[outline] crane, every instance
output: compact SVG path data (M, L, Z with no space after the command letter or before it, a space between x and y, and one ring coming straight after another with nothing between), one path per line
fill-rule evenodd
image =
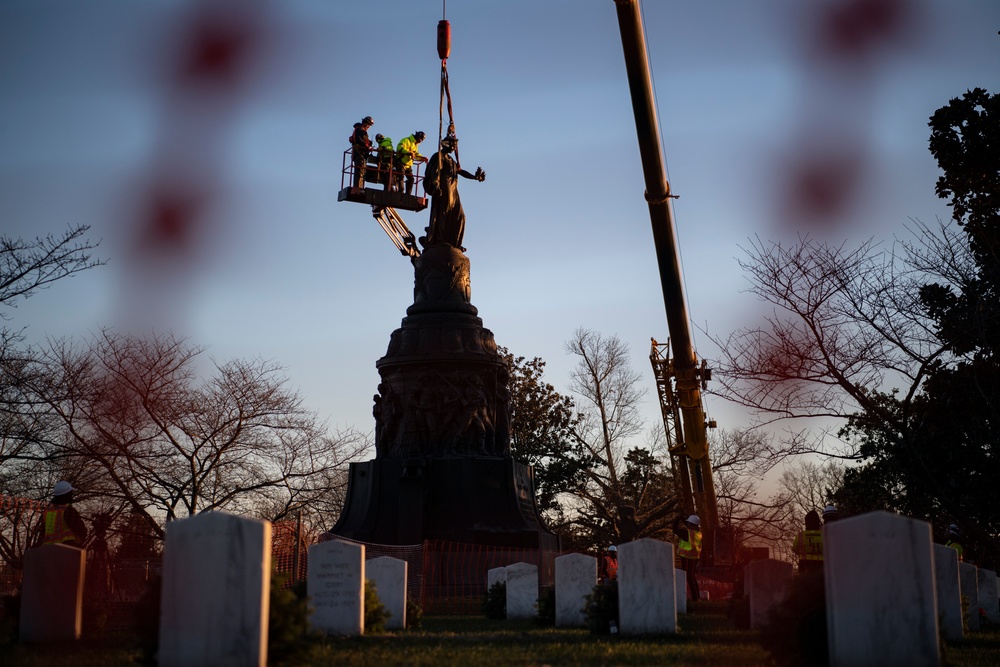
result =
M693 346L672 208L670 204L671 194L665 171L655 99L653 94L645 34L638 0L615 0L646 189L645 196L648 205L670 337L668 345L659 344L654 338L650 356L656 379L667 436L671 439L670 451L675 482L680 491L683 511L699 514L704 537L703 560L710 565L715 564L716 540L719 525L718 510L707 440L707 424L700 391L711 376L706 363L699 364Z

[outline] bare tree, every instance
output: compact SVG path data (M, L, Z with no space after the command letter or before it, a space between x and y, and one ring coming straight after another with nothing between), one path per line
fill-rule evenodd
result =
M843 465L833 459L821 462L801 461L783 471L779 481L781 494L789 500L800 525L806 513L811 510L821 510L830 503L833 492L842 486L845 469Z
M39 352L30 387L33 396L47 404L64 428L64 439L55 445L55 459L76 475L88 475L87 485L77 484L94 494L117 499L133 513L143 516L155 533L162 536L162 521L215 509L279 519L300 508L340 509L345 485L343 473L346 460L360 454L369 445L366 436L350 431L328 435L313 414L303 409L299 396L289 390L279 367L263 360L238 360L215 366L212 378L198 380L195 360L202 351L170 336L145 339L105 330L86 347L58 340Z
M599 542L626 542L642 537L663 536L667 534L670 519L676 514L678 506L665 469L648 449L628 447L629 439L642 432L645 427L638 410L644 393L640 385L641 376L629 365L629 347L616 336L605 337L581 327L566 345L566 351L578 357L578 365L571 375L570 389L581 398L576 404L581 413L573 429L574 438L580 443L591 464L583 469L585 479L575 487L574 494L579 501L574 521Z
M59 429L44 405L24 390L24 381L31 365L31 355L24 345L24 328L12 329L5 325L0 328L0 560L18 565L44 506L41 501L52 487L51 443L58 437ZM29 240L0 236L0 320L10 321L10 309L16 307L20 301L64 278L105 263L91 255L100 242L90 242L85 237L90 228L79 224L60 235L50 235Z
M23 329L15 330L3 325L0 329L0 465L0 491L13 495L24 491L23 484L14 484L16 480L31 472L38 461L46 459L47 453L38 445L49 440L52 432L52 424L44 407L33 402L21 389L21 382L29 365L30 355L23 345ZM62 279L103 264L107 260L95 259L92 253L100 243L86 240L88 226L78 225L59 235L50 235L29 240L0 236L0 320L10 321L10 308L16 308L18 302Z
M741 328L724 340L712 338L722 351L714 393L752 410L758 426L807 418L822 418L828 426L818 432L790 426L781 446L785 454L818 453L856 459L858 451L848 442L831 442L829 437L847 417L860 411L881 417L894 429L904 430L899 413L886 408L882 395L896 392L905 403L915 396L932 364L945 350L919 302L919 287L930 280L961 281L971 267L951 241L958 232L944 223L935 231L915 221L912 240L896 242L887 250L871 239L855 249L823 243L807 237L791 246L754 240L746 250L749 259L740 263L750 279L750 292L773 307L760 326Z
M15 307L19 299L26 298L39 289L47 287L54 282L93 267L105 264L106 260L94 259L91 254L99 244L86 240L85 236L90 226L80 225L71 228L60 236L50 235L29 241L0 236L0 304ZM7 318L7 314L0 312L0 317Z
M773 446L773 437L757 429L720 430L711 441L713 468L720 524L732 530L733 548L736 552L743 546L768 545L779 553L790 508L787 499L780 497L763 497L761 489L761 480L784 456Z

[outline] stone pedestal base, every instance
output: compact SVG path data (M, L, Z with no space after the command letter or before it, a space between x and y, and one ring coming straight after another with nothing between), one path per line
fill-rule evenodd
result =
M406 459L376 459L351 465L347 500L339 521L331 532L336 535L364 542L395 545L416 544L426 540L441 540L484 545L559 551L559 539L540 524L534 501L533 476L530 468L509 458L461 457L426 457Z

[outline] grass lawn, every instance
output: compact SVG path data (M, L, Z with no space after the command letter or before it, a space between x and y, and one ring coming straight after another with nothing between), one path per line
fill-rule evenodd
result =
M703 602L693 614L680 616L678 636L627 637L590 635L587 631L546 628L527 621L491 621L479 616L424 617L422 629L327 640L310 646L305 656L279 664L291 666L366 665L385 667L400 665L453 666L578 665L717 665L750 666L775 664L751 631L735 629L726 615L726 602ZM39 647L14 644L0 647L0 665L7 667L112 667L141 664L141 651L123 637L102 642L84 641L68 645ZM960 645L948 645L945 650L946 663L958 667L994 667L1000 663L1000 630L976 633Z

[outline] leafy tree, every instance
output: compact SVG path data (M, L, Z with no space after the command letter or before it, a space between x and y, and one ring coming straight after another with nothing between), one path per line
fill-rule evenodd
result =
M964 233L940 257L955 258L937 278L927 281L918 290L921 308L930 317L934 333L946 352L929 361L920 392L908 401L894 393L880 396L882 412L909 426L898 432L889 431L875 413L865 412L852 417L847 431L859 439L865 466L848 471L837 501L859 510L884 507L933 520L940 529L954 520L963 529L971 556L981 564L997 565L1000 560L996 539L1000 533L1000 515L995 492L997 462L1000 451L1000 359L997 354L1000 332L1000 127L1000 97L977 88L954 100L931 116L930 149L943 173L936 183L936 194L949 200L954 220Z
M500 353L510 366L511 423L510 430L512 457L533 467L537 501L540 511L547 515L556 523L561 523L562 508L558 501L559 495L570 491L582 479L582 471L588 464L588 459L572 436L577 419L572 399L557 392L552 385L543 380L545 362L537 357L529 361L525 357L512 355L506 348L500 348Z

